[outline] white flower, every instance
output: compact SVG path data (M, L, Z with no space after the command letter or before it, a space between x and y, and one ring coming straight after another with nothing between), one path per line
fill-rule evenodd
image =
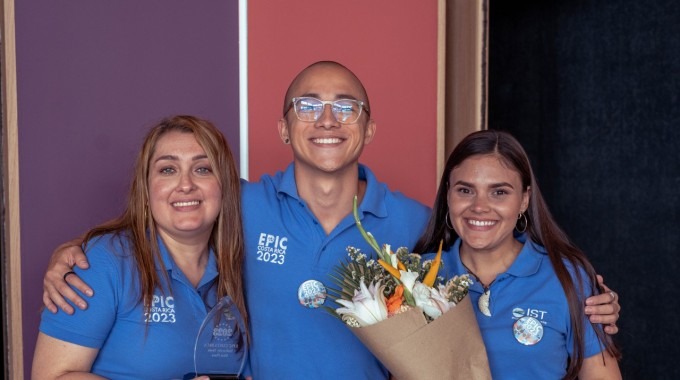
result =
M417 272L405 271L400 270L400 280L404 286L409 292L413 292L414 286L419 275Z
M383 294L384 286L381 286L379 280L376 284L372 283L368 288L362 280L360 290L356 290L352 301L338 299L337 302L345 307L336 309L336 313L343 315L348 315L352 317L362 326L366 326L371 325L386 319L388 314L385 298Z
M445 290L440 285L439 289L431 288L419 282L414 285L412 293L417 307L419 307L429 316L434 319L440 316L451 308L454 304L448 301L446 297L441 293Z

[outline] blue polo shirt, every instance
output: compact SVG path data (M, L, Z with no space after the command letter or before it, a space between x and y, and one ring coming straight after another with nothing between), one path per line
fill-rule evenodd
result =
M515 261L505 273L499 274L490 287L490 317L482 314L476 304L484 290L477 281L472 285L469 291L488 356L492 377L496 379L554 379L563 378L566 372L568 358L573 354L573 332L570 323L570 314L565 293L556 275L544 248L528 240L524 234L517 238L525 244ZM461 263L459 252L461 242L459 238L446 253L442 254L447 279L454 274L468 273ZM599 353L603 350L592 326L582 311L586 329L585 338L585 358ZM513 326L521 324L527 322L526 326L541 324L542 329L532 328L528 335L515 334ZM538 342L528 346L520 342L529 340L534 343L538 336L535 331L542 331L542 336ZM589 293L590 284L585 282L584 287ZM571 268L573 282L578 286ZM582 277L586 278L582 270Z
M254 378L267 379L317 378L330 379L374 379L387 378L388 372L351 332L349 328L322 307L312 308L301 305L299 294L309 305L320 301L319 288L334 286L329 276L335 266L347 258L347 246L355 246L368 254L372 252L358 231L352 215L346 216L328 236L304 201L299 197L294 177L294 167L292 163L285 172L279 172L273 176L265 175L257 183L244 183L243 190L244 228L246 253L245 264L245 287L252 334L250 362ZM380 243L387 243L395 247L405 246L412 248L422 232L429 214L429 208L399 193L390 191L387 186L379 182L368 168L360 166L359 177L368 183L359 211L364 228L372 233ZM324 305L332 304L328 298Z
M86 252L91 267L87 270L73 269L91 287L97 296L88 299L89 307L85 310L77 309L72 317L60 311L54 315L47 310L43 311L40 327L41 332L55 338L82 346L97 348L99 352L90 372L109 378L118 379L180 379L186 374L194 371L193 356L194 343L200 326L210 307L216 303L215 282L217 275L215 256L211 251L205 272L197 288L193 287L183 273L176 267L163 242L159 239L160 252L170 280L172 293L155 289L150 313L146 314L139 300L140 291L135 261L131 253L128 239L105 235L95 239L88 244ZM159 268L159 276L163 282L163 277Z

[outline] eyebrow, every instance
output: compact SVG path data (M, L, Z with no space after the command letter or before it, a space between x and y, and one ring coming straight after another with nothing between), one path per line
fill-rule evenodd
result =
M154 162L154 163L165 160L174 161L178 161L179 157L175 155L162 155L164 156L159 156ZM197 155L193 157L192 156L192 161L196 161L209 158L204 154L201 155Z
M338 94L335 96L335 100L344 99L349 99L356 100L358 99L354 96L349 94ZM306 93L299 96L297 97L313 97L319 99L320 95L317 93Z
M498 183L494 183L489 186L490 188L494 188L507 187L514 189L514 188L510 183L504 182L500 182ZM465 181L460 180L452 184L453 186L460 185L468 187L475 187L474 185L470 183Z

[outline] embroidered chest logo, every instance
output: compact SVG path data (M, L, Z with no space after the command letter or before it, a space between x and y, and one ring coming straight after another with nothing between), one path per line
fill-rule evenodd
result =
M544 320L548 312L546 311L530 308L525 308L527 309L517 307L512 310L513 319L519 319L523 317L531 317L539 320L542 324L547 325L547 321Z
M154 295L153 298L150 310L144 314L144 319L145 323L176 323L175 309L174 296Z
M257 260L269 263L281 265L284 264L287 249L288 237L261 233L258 241L257 252Z

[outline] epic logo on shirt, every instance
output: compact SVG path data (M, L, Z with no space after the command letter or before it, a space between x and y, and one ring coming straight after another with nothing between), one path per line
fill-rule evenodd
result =
M287 247L288 238L264 233L261 233L258 241L257 252L257 260L281 265L284 264Z
M149 312L145 312L144 315L145 323L176 323L174 297L161 295L154 295L153 297L151 306Z

